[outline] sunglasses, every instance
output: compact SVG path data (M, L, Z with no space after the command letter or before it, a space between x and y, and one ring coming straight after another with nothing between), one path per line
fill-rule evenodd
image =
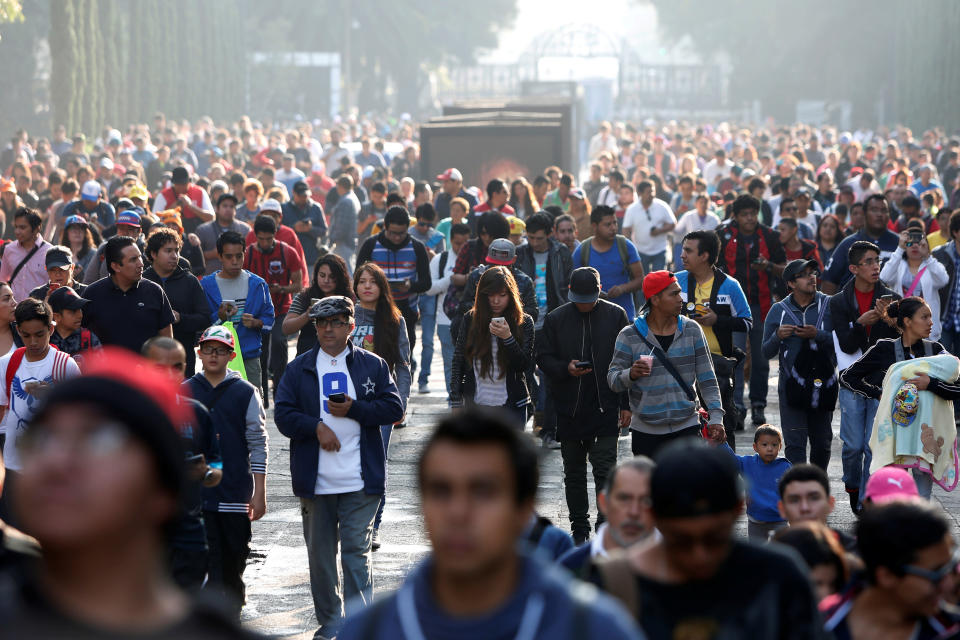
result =
M937 569L931 570L911 565L903 565L901 568L902 573L919 577L925 579L934 584L939 584L947 575L956 572L957 568L960 563L960 546L953 553L950 560L945 564Z

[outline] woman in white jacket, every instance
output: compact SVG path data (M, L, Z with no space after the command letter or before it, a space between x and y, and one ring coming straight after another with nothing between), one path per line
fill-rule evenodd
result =
M933 317L933 326L930 336L930 340L939 340L941 332L939 289L947 285L949 281L949 276L944 267L939 261L932 257L927 240L923 233L922 222L916 227L908 226L907 230L900 233L899 245L881 270L880 278L885 285L907 297L912 295L923 298L930 307Z

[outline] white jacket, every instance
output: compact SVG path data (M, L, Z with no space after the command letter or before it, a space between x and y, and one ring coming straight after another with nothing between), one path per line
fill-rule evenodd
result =
M437 325L451 325L450 320L443 310L443 302L446 293L450 285L451 275L456 262L457 256L451 248L446 251L435 255L431 260L429 265L432 287L423 295L434 296L438 296L437 300L436 319ZM440 272L440 261L445 252L448 256L442 275Z
M933 325L930 336L930 340L939 340L942 330L940 318L940 300L938 290L947 285L949 281L949 276L945 268L936 258L929 256L920 266L926 269L920 279L918 288L922 290L924 299L930 307L933 318ZM881 281L888 287L899 293L903 294L902 282L905 276L909 271L909 264L905 258L903 249L899 246L893 253L881 270L880 277Z

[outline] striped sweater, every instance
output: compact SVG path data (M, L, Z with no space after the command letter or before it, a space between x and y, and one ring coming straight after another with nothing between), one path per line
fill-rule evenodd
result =
M642 355L652 355L652 350L643 342L638 332L654 345L659 344L650 331L644 314L636 319L635 323L623 328L618 334L607 378L610 388L616 392L628 392L632 414L631 429L655 435L664 435L700 424L696 404L690 401L673 376L654 358L651 374L632 381L629 376L632 363ZM722 424L723 413L719 389L713 368L711 355L701 328L696 322L681 316L673 341L665 354L691 389L695 381L708 411L710 424Z

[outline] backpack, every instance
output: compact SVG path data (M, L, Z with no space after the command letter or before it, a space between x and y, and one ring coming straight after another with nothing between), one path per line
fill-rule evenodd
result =
M787 404L793 408L804 409L814 409L822 411L834 411L838 399L839 389L837 371L830 348L819 349L814 340L803 340L792 367L786 372L785 385ZM828 305L826 298L821 302L815 326L819 328ZM798 326L802 323L784 303L785 311Z
M617 234L615 237L616 245L622 264L624 273L629 280L631 276L629 268L629 254L627 246L628 239L624 235ZM585 267L589 266L589 259L592 246L593 235L582 242L580 248L581 267Z
M26 351L26 347L19 347L12 354L5 373L5 387L6 397L9 401L11 390L13 380L25 356ZM66 366L66 361L69 357L68 355L59 351L52 343L49 347L55 351L55 358L52 370L52 377L54 382L62 381Z

